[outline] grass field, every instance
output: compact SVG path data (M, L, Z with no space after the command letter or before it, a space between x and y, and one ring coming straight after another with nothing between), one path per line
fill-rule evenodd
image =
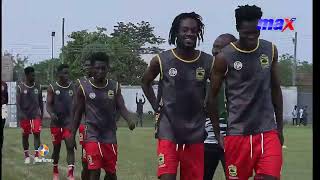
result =
M156 148L156 142L154 138L153 129L152 127L137 128L134 132L130 132L127 128L121 127L118 130L118 144L119 148L118 165L118 180L156 180L156 169L157 165ZM289 180L312 180L312 127L295 127L289 126L285 128L285 144L288 148L283 150L284 160L282 175L282 179ZM5 137L3 149L3 180L50 180L52 176L52 165L49 163L44 163L37 165L25 165L23 162L23 156L21 140L21 130L16 128L5 128ZM61 180L65 180L67 167L65 158L66 156L65 146L62 146L59 167ZM49 145L50 150L52 147L49 129L44 128L41 135L42 143ZM81 168L80 159L81 152L78 150L76 153L76 179L80 179L80 172ZM221 166L219 166L215 175L215 180L223 180L224 178ZM33 138L30 138L30 145L33 145ZM147 125L151 125L151 123L147 123Z

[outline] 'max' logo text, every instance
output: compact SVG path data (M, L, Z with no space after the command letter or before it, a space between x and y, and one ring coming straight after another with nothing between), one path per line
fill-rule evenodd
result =
M260 30L281 30L281 32L285 31L288 27L292 32L294 29L293 22L297 19L295 18L290 18L292 19L286 18L282 19L260 19L258 23L257 29Z

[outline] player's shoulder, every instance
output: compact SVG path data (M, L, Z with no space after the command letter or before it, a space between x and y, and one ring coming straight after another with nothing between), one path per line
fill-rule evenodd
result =
M119 84L118 81L112 79L108 79L108 84L112 85L113 86L117 86Z
M207 53L203 51L199 51L201 52L201 58L205 60L206 61L212 61L213 60L213 56L212 55Z
M272 46L274 43L270 41L263 39L259 39L259 44L262 45L267 45Z

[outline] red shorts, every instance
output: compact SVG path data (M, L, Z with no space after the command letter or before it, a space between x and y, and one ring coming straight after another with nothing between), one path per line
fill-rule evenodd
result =
M25 119L22 119L20 122L20 126L22 129L23 136L24 135L28 135L32 133L35 134L40 134L41 130L41 128L42 122L40 118L36 118L34 119L29 120Z
M83 146L85 134L85 125L84 124L80 124L79 129L79 143Z
M180 178L182 180L190 180L188 179L197 180L203 180L204 168L204 144L202 143L196 144L192 144L178 145L171 141L163 139L158 139L158 147L157 151L158 159L158 171L157 176L159 177L165 174L177 174L177 168L180 161L180 173L181 171Z
M62 140L66 139L71 137L71 130L67 128L51 127L50 129L51 131L52 141L54 145L59 144L60 144Z
M102 168L107 172L113 174L116 172L117 156L117 145L115 144L110 144L95 142L86 142L85 145L85 150L87 158L88 164L88 168L89 170L93 170Z
M267 175L276 177L280 179L280 175L282 163L282 149L278 135L278 132L274 130L254 135L243 136L237 135L231 135L224 138L225 157L226 163L226 175L227 179L235 179L246 180L253 175L253 170L255 170L256 176L262 175Z

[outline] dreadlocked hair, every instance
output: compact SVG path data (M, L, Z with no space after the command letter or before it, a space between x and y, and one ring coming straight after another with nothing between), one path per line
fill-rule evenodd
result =
M199 39L199 45L201 40L203 42L204 29L204 25L202 22L202 17L194 12L190 12L192 13L182 13L175 17L175 18L172 24L169 34L169 40L168 38L169 45L176 45L176 40L179 28L179 26L182 20L187 19L185 18L190 18L195 20L196 21L198 25L199 31L197 35L198 41Z
M254 5L253 6L245 5L243 6L238 6L238 7L235 11L236 24L239 29L239 25L244 21L252 21L261 19L262 15L262 13L261 8Z

